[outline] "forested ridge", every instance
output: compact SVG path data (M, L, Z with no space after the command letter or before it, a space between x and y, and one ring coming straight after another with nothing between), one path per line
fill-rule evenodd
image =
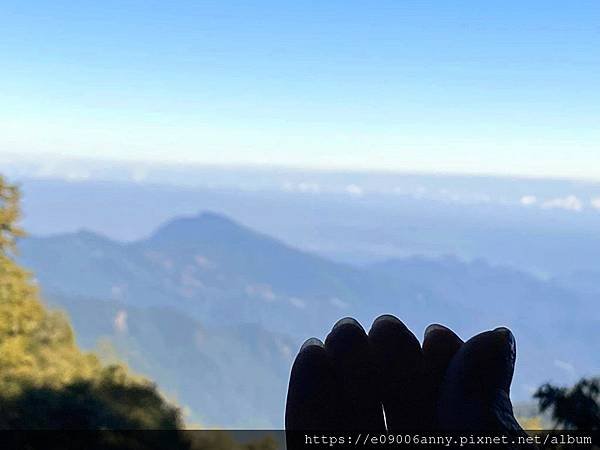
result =
M185 426L180 409L166 400L150 380L133 374L122 364L104 365L94 353L83 351L77 346L72 328L65 313L47 308L40 297L34 276L15 262L17 240L26 234L17 224L20 218L19 191L0 176L0 430L171 430L169 434L128 433L116 439L114 434L96 434L103 448L161 448L160 436L168 440L168 448L245 448L225 433L214 433L209 436L183 432ZM258 443L248 444L256 448L270 448L272 442L268 439ZM26 439L38 439L33 432ZM75 435L87 439L92 435Z

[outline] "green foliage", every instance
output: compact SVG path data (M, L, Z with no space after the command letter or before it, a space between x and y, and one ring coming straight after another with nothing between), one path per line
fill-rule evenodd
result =
M94 354L81 351L76 344L74 334L67 318L62 313L48 310L39 299L38 290L29 272L19 266L13 259L17 239L25 234L17 225L20 214L18 188L10 185L0 175L0 430L89 430L85 433L19 434L18 448L42 448L131 449L160 449L165 448L187 450L220 449L237 450L274 450L278 446L269 438L242 445L225 432L196 433L184 431L179 409L166 402L150 381L132 375L120 364L104 366ZM7 445L2 448L16 448L16 445Z
M549 384L545 384L538 389L534 396L538 401L541 412L550 411L553 419L558 426L570 429L590 431L593 430L600 430L600 378L595 378L587 379L583 378L572 387L559 387Z
M5 253L15 250L16 238L24 236L24 232L17 224L20 217L20 209L19 205L20 195L17 187L7 183L0 174L0 252Z
M8 428L153 429L177 429L182 425L178 409L165 402L151 382L128 374L124 367L117 365L103 367L96 355L82 352L77 346L69 322L63 314L46 309L39 298L37 288L29 273L17 265L11 257L17 239L24 234L16 223L20 216L18 190L0 178L0 427Z

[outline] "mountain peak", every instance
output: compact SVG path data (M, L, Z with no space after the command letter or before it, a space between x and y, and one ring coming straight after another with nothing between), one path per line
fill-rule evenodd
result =
M236 236L255 234L250 230L226 216L221 214L209 211L204 211L194 216L187 216L176 218L160 226L150 238L151 242L176 242L181 241L192 242L209 238L224 238Z
M210 211L202 211L196 216L189 217L189 219L194 219L199 222L207 222L218 223L222 225L225 224L240 226L235 221L228 217L222 214Z

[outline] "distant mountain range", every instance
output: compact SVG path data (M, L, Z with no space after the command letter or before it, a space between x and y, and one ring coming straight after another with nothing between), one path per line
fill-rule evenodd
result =
M599 337L600 314L595 293L541 280L512 268L493 266L482 260L467 262L452 257L436 258L409 257L360 267L334 262L296 249L217 214L207 213L171 220L146 238L124 244L87 231L24 239L20 244L21 262L35 272L47 301L68 310L82 346L110 348L135 369L157 380L162 389L191 410L191 418L209 425L236 427L281 427L287 378L295 352L303 339L314 334L323 338L334 321L349 314L368 324L379 314L392 313L403 319L419 338L425 326L433 321L449 325L465 338L483 329L508 324L515 332L520 352L513 396L526 399L532 389L546 380L567 381L588 372L600 372Z
M507 265L544 277L570 277L575 273L599 272L598 259L600 252L600 184L558 180L540 180L485 177L430 176L374 173L333 173L263 170L230 170L210 168L185 174L174 171L168 180L155 176L153 167L145 181L125 181L130 171L124 170L118 181L92 178L88 180L22 179L25 228L35 235L46 235L88 229L116 240L134 242L151 235L158 226L174 217L195 214L199 209L214 211L237 219L245 224L296 247L339 261L362 265L387 259L417 255L440 256L448 254L467 260L482 258L494 265ZM194 181L193 185L182 184L182 180ZM117 170L111 163L106 169Z

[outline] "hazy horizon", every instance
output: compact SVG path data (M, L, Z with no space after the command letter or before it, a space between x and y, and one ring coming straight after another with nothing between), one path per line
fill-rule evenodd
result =
M13 152L1 152L0 169L7 175L17 177L47 179L60 179L70 181L102 181L104 176L117 174L125 180L140 183L153 183L146 175L140 177L140 170L152 170L160 172L166 172L215 170L219 172L234 172L241 171L268 172L276 174L311 173L329 175L350 175L395 176L434 177L454 179L458 178L514 180L530 181L569 182L594 185L600 183L600 175L591 177L579 177L567 174L534 174L522 172L482 171L457 171L440 169L436 170L416 170L387 167L376 168L362 167L300 165L260 162L217 163L176 161L167 159L155 160L104 158L99 155L75 157L51 153L31 153L20 154Z

